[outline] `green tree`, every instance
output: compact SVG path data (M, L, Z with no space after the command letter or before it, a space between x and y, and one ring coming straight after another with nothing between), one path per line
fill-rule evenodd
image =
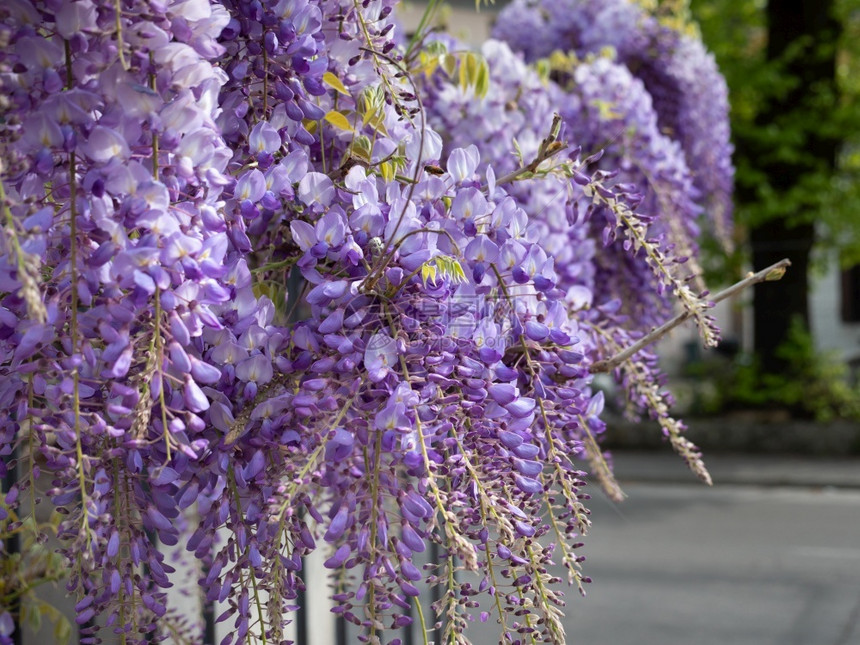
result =
M788 337L792 319L800 319L808 328L809 306L807 297L811 253L816 244L839 247L844 264L855 264L860 258L860 217L858 213L860 162L857 143L860 136L860 62L860 4L855 0L693 0L690 8L699 22L704 40L714 52L730 87L737 172L736 202L739 236L746 236L753 266L764 267L785 256L791 259L793 266L779 285L754 290L755 350L764 372L778 373L786 367L778 349Z

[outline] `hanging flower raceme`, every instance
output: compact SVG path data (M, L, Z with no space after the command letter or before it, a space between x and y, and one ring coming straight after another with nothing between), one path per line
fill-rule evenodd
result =
M582 59L612 49L618 62L642 81L653 102L661 132L681 145L695 187L699 193L698 201L714 233L724 245L731 247L731 201L734 171L731 161L732 148L729 137L727 88L714 60L699 39L674 25L665 25L632 0L617 0L595 3L572 0L557 2L538 0L515 0L501 12L494 28L494 36L505 41L531 61L550 57L554 52L573 53Z
M679 146L659 133L650 99L641 84L621 66L601 58L575 66L567 95L526 65L503 43L488 41L481 50L489 64L490 82L487 95L477 99L457 67L436 65L428 80L425 101L430 119L448 141L473 144L503 159L493 165L513 182L504 187L531 216L521 221L518 237L537 239L553 255L559 275L558 285L566 294L567 315L579 322L586 361L598 362L614 354L624 346L603 339L607 327L631 342L668 318L677 302L700 316L703 329L713 339L715 332L704 301L687 285L686 276L695 274L696 235L694 193ZM623 371L615 373L633 412L645 411L659 419L668 416L668 400L663 396L643 396L641 392L663 379L653 358L642 355L633 376ZM583 163L574 149L530 169L522 168L539 154L543 124L551 123L555 106L564 106L565 133L593 150L599 147L602 156ZM599 424L594 432L580 419L588 440L583 444L594 473L611 493L618 492L593 436L601 431ZM436 49L434 61L464 55L464 47L449 39ZM518 156L501 156L504 149L517 149ZM620 170L593 172L596 165ZM692 263L678 253L687 248ZM464 106L478 104L467 112Z
M545 163L527 177L518 176L516 183L507 188L530 215L531 237L542 239L568 280L561 283L578 309L585 303L599 304L621 299L633 325L645 330L661 322L674 305L673 277L698 273L693 266L678 267L671 261L652 267L645 245L675 249L675 258L684 262L697 254L695 192L679 146L659 133L649 97L640 84L622 67L604 59L578 65L567 95L526 65L502 42L488 41L481 52L491 65L489 94L478 101L457 70L438 67L428 85L426 102L431 121L449 141L478 144L485 158L500 158L499 172L512 173L535 157L555 111L563 106L564 134L586 149L603 155L583 165L577 150L564 152L553 164ZM625 199L621 192L629 195L641 240L624 238L613 244L619 229L628 233L633 222L606 207L607 200ZM613 178L598 191L570 178L574 167L580 180L599 167L613 169ZM600 272L598 280L604 287L594 294L594 267ZM466 115L465 106L477 101L481 108ZM451 52L462 51L462 46L449 42ZM595 243L605 247L600 254L594 255ZM517 156L502 152L516 148ZM524 219L521 233L527 234Z
M230 19L224 8L203 3L172 3L157 13L144 3L117 17L113 4L103 7L86 2L31 6L23 2L13 4L5 24L10 30L4 65L15 72L4 79L10 90L9 119L5 120L3 185L10 251L4 257L9 274L4 301L3 397L16 413L3 423L5 432L28 433L46 469L54 473L53 503L70 510L58 532L75 567L69 585L80 597L79 625L103 610L135 639L151 630L156 617L164 615L168 568L154 538L169 545L177 541L177 507L171 496L184 469L206 452L209 400L202 388L233 378L205 359L204 331L244 323L256 315L257 303L231 318L238 292L251 286L230 280L242 274L241 261L231 250L220 194L233 180L224 173L231 155L214 123L224 74L208 61L223 51L215 39ZM148 17L145 22L129 19L136 11ZM47 273L32 270L40 265L51 268Z

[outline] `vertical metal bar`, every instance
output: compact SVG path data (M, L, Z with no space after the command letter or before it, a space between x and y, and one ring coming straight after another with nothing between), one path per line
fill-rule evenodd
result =
M297 601L298 609L296 613L296 639L297 645L308 645L308 627L307 604L307 593L305 589L299 588L297 595ZM302 558L302 571L304 574L305 568L305 558ZM305 575L305 585L311 584Z
M412 624L406 626L401 629L402 635L402 639L403 645L414 645L414 640L413 631L415 626ZM410 603L409 609L405 611L409 617L414 619L414 613L412 609L412 604ZM420 603L420 596L417 600Z
M348 645L347 640L347 621L341 616L336 617L336 645Z
M287 294L286 309L288 316L288 323L295 322L300 316L298 299L301 292L304 279L298 267L292 266L287 282ZM300 588L297 593L296 603L298 607L296 614L296 639L297 645L308 645L308 620L307 601L308 595L305 588ZM301 557L301 571L305 586L312 583L306 573L306 559Z
M203 645L215 645L216 640L214 602L207 600L204 595L204 600L202 609L203 627Z
M157 548L159 542L157 534L153 531L147 529L145 533L150 543ZM155 642L156 630L154 629L147 633L146 637L148 642ZM144 562L142 566L142 570L145 576L148 576L150 572L150 568L148 564ZM148 589L152 590L153 585L151 581Z
M17 464L18 452L17 445L13 445L12 451L4 460L6 464L6 468L3 479L3 485L2 494L5 495L13 486L17 484ZM22 641L22 634L20 620L20 598L16 597L11 602L9 607L7 608L13 619L14 625L14 630L12 636L12 645L21 645ZM20 553L20 535L16 532L8 537L5 541L4 549L7 554L12 555Z

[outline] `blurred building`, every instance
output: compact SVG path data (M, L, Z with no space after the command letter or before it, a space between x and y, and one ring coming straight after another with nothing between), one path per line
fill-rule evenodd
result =
M476 10L475 0L448 0L436 12L436 23L444 25L446 32L465 42L474 45L480 44L489 38L492 22L501 7L508 3L508 0L498 0L493 4L485 4L486 0L481 0L480 10ZM428 4L427 0L403 0L396 10L399 18L408 34L417 27Z

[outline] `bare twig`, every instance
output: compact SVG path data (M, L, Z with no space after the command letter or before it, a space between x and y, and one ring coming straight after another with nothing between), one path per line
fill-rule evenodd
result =
M691 317L693 313L685 310L659 327L654 329L634 344L608 359L595 362L590 368L591 373L609 372L639 351L663 337L670 331ZM747 277L713 296L712 302L717 303L742 291L748 287L761 282L779 280L791 263L788 259L784 259L756 273L747 275Z
M562 121L561 116L556 113L553 118L550 134L542 140L538 151L534 159L526 165L516 170L497 179L495 183L499 186L513 182L522 175L536 172L540 164L556 155L560 152L568 147L567 143L558 140ZM484 184L481 190L486 190L488 186Z

